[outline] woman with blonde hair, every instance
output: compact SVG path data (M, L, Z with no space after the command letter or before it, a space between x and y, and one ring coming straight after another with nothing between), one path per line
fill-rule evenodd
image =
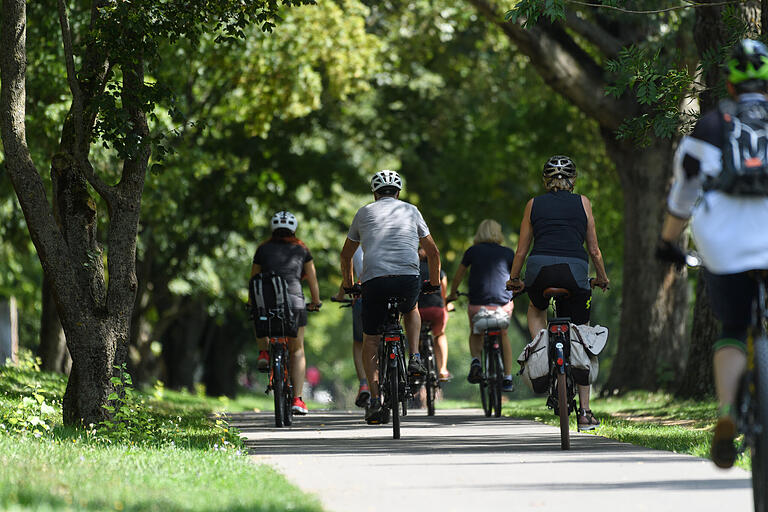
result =
M503 246L504 238L500 224L494 220L486 219L481 222L477 230L472 246L467 249L452 281L451 291L446 301L456 300L458 288L469 268L469 304L468 311L470 322L470 334L469 339L471 359L468 381L472 383L479 383L482 379L482 370L480 359L483 344L482 335L473 333L472 324L474 315L483 307L489 310L500 308L511 315L513 307L511 300L512 294L505 288L514 257L513 249ZM506 328L502 333L502 352L504 368L503 391L510 392L514 390L511 372L514 360Z

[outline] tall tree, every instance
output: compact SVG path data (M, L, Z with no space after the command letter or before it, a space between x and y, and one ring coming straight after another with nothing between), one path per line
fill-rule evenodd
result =
M669 91L656 90L656 83L645 84L640 98L605 94L613 79L604 69L605 63L627 56L621 52L626 47L657 46L650 54L665 57L664 42L675 45L684 55L691 44L683 31L664 31L658 17L632 18L597 10L576 9L533 23L538 4L534 1L521 2L522 15L515 21L506 21L498 3L490 0L467 0L481 16L500 28L555 92L562 95L599 124L607 154L613 161L624 192L624 271L620 339L607 386L611 389L641 388L654 389L659 385L659 363L668 363L679 371L684 363L685 340L684 323L679 320L687 305L686 277L657 264L653 256L659 228L665 209L665 198L671 176L672 155L676 137L663 138L651 137L641 150L632 140L616 137L626 119L648 120L655 115L645 96L667 95L666 102L679 102L682 98ZM672 29L680 25L681 19L666 19ZM677 118L668 122L676 129Z
M144 79L163 65L157 50L162 42L184 38L198 39L203 33L212 32L225 39L243 36L243 27L256 23L269 31L274 25L279 4L276 0L199 2L173 1L160 3L144 0L131 2L93 1L86 22L71 24L65 0L58 0L59 21L72 104L62 129L60 147L51 160L54 201L49 201L41 176L32 159L26 136L25 113L27 65L26 31L28 26L25 0L3 0L0 42L0 123L6 168L22 208L32 240L46 275L50 280L73 363L63 403L64 421L69 424L94 424L105 418L115 364L124 357L137 285L135 266L136 242L142 194L152 147L148 118L156 103L168 96L162 84ZM94 138L115 149L109 167L98 171L89 157ZM98 214L96 196L107 205L108 219L105 254L97 230ZM308 0L283 0L282 4L312 3Z

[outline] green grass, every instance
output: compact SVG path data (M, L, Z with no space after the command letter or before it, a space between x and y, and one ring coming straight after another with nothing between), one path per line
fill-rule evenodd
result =
M161 427L152 431L154 438L123 442L110 439L95 429L76 429L62 426L60 404L65 385L65 377L36 371L31 363L18 367L0 367L0 509L12 511L124 510L131 511L282 511L318 512L322 510L318 500L301 492L270 467L249 463L237 431L230 428L221 417L212 416L217 410L243 411L272 406L269 397L244 396L235 400L215 399L157 388L139 395L142 402L139 419L153 422Z
M677 400L669 395L658 393L637 392L618 397L591 399L590 406L602 425L592 432L597 435L645 447L709 458L712 431L717 417L715 401L687 401ZM559 426L559 419L545 405L545 397L508 402L504 404L503 415L537 421ZM737 465L746 469L750 468L749 456L745 454L739 457ZM571 414L571 429L576 430L576 416Z

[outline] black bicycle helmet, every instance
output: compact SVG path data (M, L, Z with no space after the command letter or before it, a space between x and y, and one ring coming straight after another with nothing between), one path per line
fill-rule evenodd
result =
M576 166L570 157L562 155L557 155L550 157L544 166L542 175L545 182L555 179L566 179L571 181L577 176Z
M728 81L743 90L754 91L764 90L768 84L768 48L761 42L750 39L743 39L733 47L730 59L726 62L726 70Z

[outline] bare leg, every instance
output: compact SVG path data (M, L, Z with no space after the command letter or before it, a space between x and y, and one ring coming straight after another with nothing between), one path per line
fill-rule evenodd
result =
M714 363L715 385L719 403L721 410L734 404L738 390L739 381L746 368L747 358L745 352L736 347L730 346L726 346L716 351L714 355Z
M435 345L434 343L436 362L436 367L437 365L439 375L448 375L447 364L447 353L448 355L447 337L444 332L439 334L434 334Z
M260 351L268 351L268 341L266 337L262 338L257 338L257 349Z
M416 306L411 311L403 315L403 321L409 345L410 354L415 354L419 352L419 339L421 327L421 317Z
M298 329L297 338L288 338L288 345L291 361L291 379L294 389L294 396L301 396L304 383L306 368L306 362L304 350L304 327Z
M473 358L480 359L481 355L483 343L482 335L471 333L469 339L470 353Z
M366 378L363 363L363 343L361 342L353 341L353 359L358 380L362 380Z
M577 384L579 397L580 407L586 410L590 408L589 403L591 386L587 385L588 386L578 385Z
M378 348L380 341L380 335L374 335L364 334L364 338L362 350L362 361L366 377L368 381L372 399L379 397L378 368Z
M540 330L545 329L547 324L547 313L546 309L540 310L531 303L530 302L527 314L528 325L530 334L532 339L536 337Z
M505 329L501 331L501 335L502 355L505 375L511 375L514 361L514 358L512 352L511 346L508 335L508 331Z

